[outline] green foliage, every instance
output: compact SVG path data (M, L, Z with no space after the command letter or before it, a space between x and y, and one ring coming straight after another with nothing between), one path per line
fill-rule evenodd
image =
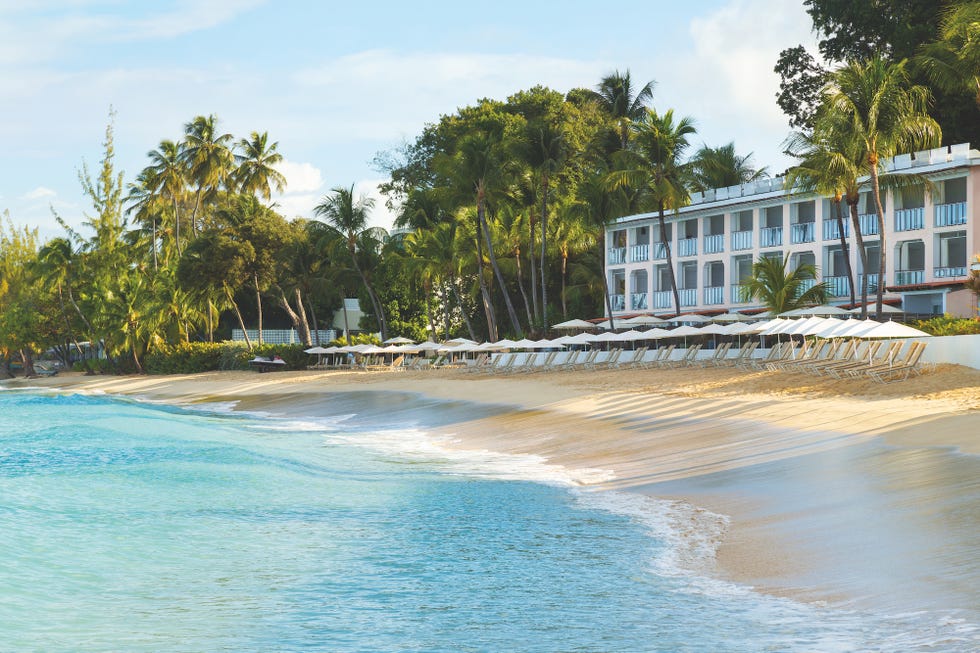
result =
M945 313L945 315L915 322L913 326L934 336L942 336L963 335L980 334L980 319L957 318Z
M249 368L248 361L254 356L269 358L278 354L286 363L285 370L303 370L309 363L309 355L304 352L305 347L298 345L278 345L268 344L257 347L251 353L242 343L214 343L194 342L162 347L148 353L145 358L145 369L148 374L188 374L224 370L245 370Z
M371 345L381 345L381 340L373 334L367 333L359 333L357 334L352 334L350 345L370 344ZM345 337L340 337L330 342L328 346L335 346L339 347L349 345Z

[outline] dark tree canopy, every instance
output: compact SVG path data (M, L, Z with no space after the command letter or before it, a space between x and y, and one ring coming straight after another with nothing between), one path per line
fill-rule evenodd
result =
M781 76L779 92L777 96L777 104L789 118L789 126L807 130L812 129L814 119L820 99L820 92L828 77L828 71L819 66L812 55L801 45L781 51L774 71Z

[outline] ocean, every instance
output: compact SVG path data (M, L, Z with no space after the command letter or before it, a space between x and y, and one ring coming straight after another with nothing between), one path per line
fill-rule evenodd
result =
M372 402L340 401L333 417L303 419L234 412L224 405L177 407L108 396L0 390L0 651L87 652L105 651L548 652L975 651L980 643L975 626L953 614L880 614L815 605L766 595L716 579L705 572L726 518L638 494L584 491L569 473L532 456L458 453L441 447L424 425L438 423L439 406L428 406L426 420L385 423L385 411Z

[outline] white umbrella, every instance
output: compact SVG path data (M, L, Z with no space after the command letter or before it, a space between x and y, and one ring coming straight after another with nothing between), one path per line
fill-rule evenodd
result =
M683 325L669 331L671 337L682 337L702 335L705 333L700 329L687 325Z
M747 324L743 322L735 322L723 327L725 330L724 335L741 335L755 332L756 330L755 326Z
M822 322L814 324L806 328L806 330L801 335L821 337L827 337L823 334L829 333L835 329L839 328L847 321L833 317L828 317L826 318L822 318Z
M592 342L610 342L619 340L619 334L611 331L606 332L592 336L589 341Z
M823 316L846 315L847 311L839 307L825 304L825 305L803 308L778 314L782 317L803 316Z
M932 337L928 333L897 322L890 321L879 324L862 333L859 337L864 338L905 338Z
M458 345L463 344L469 344L473 345L478 344L474 341L466 338L459 337L447 340L445 344L454 344Z
M802 320L798 320L787 329L779 332L788 335L811 335L813 331L819 330L828 318L813 316Z
M607 320L594 324L594 327L598 329L603 329L607 330L611 328L610 320ZM613 324L622 324L623 320L616 320Z
M710 318L710 322L721 323L727 323L746 322L751 320L754 318L735 312L729 312L717 315Z
M654 327L643 332L644 338L647 339L660 339L671 336L671 331L666 329Z
M688 314L684 315L679 315L668 321L678 324L683 323L704 323L710 321L709 318L699 314Z
M701 334L722 335L728 335L727 327L719 324L711 323L699 328L698 330Z
M436 351L443 345L430 341L426 341L421 343L414 345L414 348L420 351Z
M586 329L593 329L598 328L596 324L580 319L572 319L552 326L553 329L565 330Z
M882 313L889 314L900 314L904 313L903 309L901 308L885 304L882 305ZM847 312L854 314L859 314L862 309L861 305L848 310ZM870 314L875 313L875 305L869 304L866 311Z
M415 342L413 340L403 337L400 336L396 337L390 338L382 342L382 344L389 345L409 344L413 344Z
M587 344L596 341L600 336L596 334L585 333L581 333L574 336L567 336L564 342L565 345L580 344Z
M843 325L834 330L831 334L832 337L859 337L864 333L881 324L871 319L866 320L849 320ZM846 324L850 322L853 324Z
M648 339L644 332L642 332L635 330L630 330L619 334L618 333L617 340L624 341L633 342L641 340Z
M311 354L315 354L319 355L322 354L329 353L327 349L320 346L316 346L311 348L303 351L304 353Z
M621 323L630 326L655 325L666 323L666 321L653 315L639 315L625 320L621 320Z

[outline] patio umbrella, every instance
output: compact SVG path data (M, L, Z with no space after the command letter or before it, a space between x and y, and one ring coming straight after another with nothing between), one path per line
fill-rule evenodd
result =
M701 324L709 321L709 318L699 314L688 314L684 315L679 315L668 321L679 324L684 323Z
M897 322L889 321L873 327L867 331L863 332L859 337L864 338L908 338L931 337L931 334Z
M590 343L596 341L600 336L596 334L582 333L573 336L566 336L565 339L564 344L569 345L581 345Z
M735 312L729 312L711 317L709 321L716 323L727 323L746 322L751 320L754 318Z
M414 344L414 341L410 339L403 337L399 336L397 337L390 338L382 342L382 344L389 345Z
M320 346L316 346L311 348L303 351L304 353L311 354L318 354L316 355L322 354L329 353L327 349Z
M789 311L779 314L781 317L792 316L824 316L847 315L847 311L839 307L825 304L823 305L798 309L794 311Z
M619 321L623 324L631 326L640 326L657 325L665 323L667 321L652 315L640 315L624 320Z
M595 328L607 330L611 328L611 324L609 320L604 321L600 322L593 325ZM623 320L618 320L615 324L622 324Z
M552 326L551 328L561 330L592 329L596 329L598 325L581 319L572 319Z
M442 345L435 343L431 341L426 341L413 346L420 351L437 351Z
M901 308L885 304L882 305L882 313L887 314L903 314L904 310ZM858 306L848 310L847 313L858 314L862 311L862 306ZM875 309L874 305L868 304L868 314L873 313Z
M865 320L851 320L845 321L845 324L832 332L832 337L859 337L864 333L881 324L874 320L869 319ZM852 322L852 324L847 324L847 322Z
M449 340L447 340L445 344L454 344L458 345L463 344L471 344L473 345L478 344L474 341L466 338L461 337L457 337Z

